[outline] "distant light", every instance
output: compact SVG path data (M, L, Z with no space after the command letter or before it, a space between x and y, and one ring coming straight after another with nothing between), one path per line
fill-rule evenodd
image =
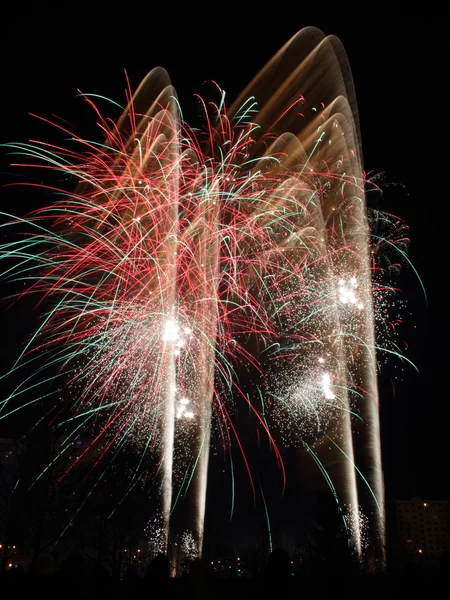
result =
M8 566L10 568L13 566L12 563L9 563Z
M423 506L426 507L429 505L426 503L424 503Z
M418 551L419 553L423 553L422 549L419 549Z

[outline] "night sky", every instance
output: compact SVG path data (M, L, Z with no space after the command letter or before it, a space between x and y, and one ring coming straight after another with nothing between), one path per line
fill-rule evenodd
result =
M124 104L125 68L133 90L152 67L161 66L167 69L189 119L194 93L202 94L211 78L227 91L229 102L285 42L303 26L313 25L340 38L350 58L359 108L365 169L369 173L384 173L385 195L380 208L403 218L411 227L410 259L422 278L428 297L427 302L412 269L405 269L400 279L401 298L407 301L401 336L408 346L406 356L418 366L419 373L407 365L393 392L391 383L402 365L391 360L380 381L383 452L387 499L404 498L417 495L430 499L447 498L447 426L448 414L446 313L447 300L439 276L448 272L442 247L447 228L439 216L445 190L430 126L437 118L432 84L437 71L432 60L436 34L420 21L386 25L380 16L360 25L290 17L227 15L219 25L221 4L214 15L186 19L178 12L175 27L171 23L172 16L131 10L122 14L97 16L78 12L75 6L63 16L47 13L41 8L24 13L19 5L3 23L1 141L52 140L52 128L27 115L33 113L50 118L53 112L83 129L92 117L76 94L78 90L103 95ZM30 327L29 306L18 307L2 312L0 363L10 364L13 354L23 343ZM9 189L2 190L2 206L21 214L34 207L34 202L48 202L35 194ZM8 158L2 150L2 181L9 183L19 175L8 166ZM0 437L8 437L8 423L0 422Z

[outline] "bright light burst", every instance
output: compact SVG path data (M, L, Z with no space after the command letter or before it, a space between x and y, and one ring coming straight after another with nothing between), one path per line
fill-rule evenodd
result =
M180 551L182 556L182 560L193 561L199 558L200 553L195 539L192 533L187 531L181 535L180 542Z
M75 191L55 188L55 202L24 219L13 219L7 225L32 227L32 234L1 246L1 258L13 260L2 273L4 278L26 281L28 293L43 298L47 313L13 369L36 362L36 373L26 378L1 405L2 418L28 403L46 399L49 379L55 381L56 392L67 384L69 403L56 403L51 410L51 425L65 432L66 440L87 430L93 441L69 467L70 471L94 445L103 449L95 464L105 463L129 442L142 454L138 469L146 470L150 455L156 458L155 477L161 478L162 511L151 534L159 550L166 543L170 515L180 498L192 490L196 499L189 536L182 538L197 555L201 552L211 421L226 448L235 434L232 403L247 402L259 426L268 434L284 474L279 442L308 449L341 505L358 506L358 486L368 489L379 537L383 535L383 495L379 443L375 355L401 353L383 328L397 329L388 316L393 289L390 278L405 255L405 226L389 215L373 212L374 230L365 208L366 181L362 170L353 90L345 56L337 41L310 27L291 39L228 110L222 90L217 89L218 103L199 101L204 113L204 128L193 128L183 121L175 93L163 69L156 69L148 75L116 123L101 114L96 96L83 96L95 111L103 142L84 140L60 124L55 125L72 139L67 147L38 142L9 144L10 149L26 158L26 165L53 170L76 183ZM343 462L344 483L340 493L320 456L320 444L325 438ZM366 451L374 467L367 477L359 470L351 433L360 421L367 427ZM259 372L266 383L254 393L261 396L261 410L242 388L238 376L247 369ZM237 440L254 491L252 472L241 443ZM381 344L375 343L374 324L383 331ZM359 542L361 535L354 526L351 535ZM289 50L297 49L294 65Z
M163 516L157 513L150 518L145 529L148 540L148 549L151 557L155 557L166 552L166 530L165 532L166 525Z

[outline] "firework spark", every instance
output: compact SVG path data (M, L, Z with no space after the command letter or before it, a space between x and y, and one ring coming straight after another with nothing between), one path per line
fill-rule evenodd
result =
M373 234L367 214L356 108L350 70L340 42L310 27L290 39L228 110L223 92L218 88L218 103L203 103L205 128L195 130L183 121L175 92L164 69L152 70L129 101L117 123L103 117L92 96L83 96L98 116L103 143L85 140L57 125L72 138L73 146L63 147L41 143L8 145L33 166L52 169L78 183L73 193L62 190L51 205L30 215L26 221L34 234L2 246L1 257L15 260L2 276L27 281L27 294L37 293L51 307L14 368L37 361L36 376L45 383L50 377L68 384L71 406L55 403L50 410L51 423L69 438L77 431L90 431L93 444L103 448L95 466L107 463L127 441L140 450L139 471L147 471L153 459L162 499L154 537L159 550L168 544L170 515L183 498L190 497L188 521L173 535L200 555L202 549L211 425L213 421L225 448L236 433L229 399L247 402L274 447L282 475L284 471L279 442L308 449L342 506L358 506L365 501L365 514L374 515L372 527L381 542L384 534L384 502L380 452L375 350L397 353L385 337L382 348L375 343L374 323L386 323L385 300L392 287L386 282L398 261L385 266L383 248L403 256L406 240L403 229L384 237L379 230L393 219L377 212ZM255 368L265 379L264 395L272 407L267 416L257 409L240 385L238 371ZM1 403L1 417L15 412L39 385L30 377ZM326 439L343 478L327 470L322 441ZM361 555L361 533L357 518L349 530ZM252 473L242 443L237 439L254 492ZM356 449L352 435L361 430L364 449ZM46 378L39 358L43 353L51 375ZM7 228L24 222L13 218ZM360 464L369 464L365 474Z

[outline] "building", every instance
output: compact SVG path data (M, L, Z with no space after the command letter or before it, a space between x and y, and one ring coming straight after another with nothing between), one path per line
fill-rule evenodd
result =
M450 552L450 500L426 500L419 498L413 498L409 500L399 500L394 502L394 520L392 533L395 537L395 555L403 562L421 562L431 565L439 563L444 553Z

